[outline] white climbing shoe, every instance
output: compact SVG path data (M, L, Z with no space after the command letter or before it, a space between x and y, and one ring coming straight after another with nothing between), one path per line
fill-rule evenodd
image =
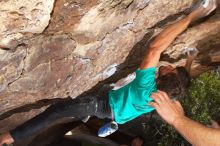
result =
M216 0L198 0L191 6L192 7L188 9L184 12L187 14L189 14L199 8L203 8L204 9L201 15L205 16L209 15L212 11L216 9L217 5L217 4Z
M205 8L205 16L209 15L209 14L217 8L217 4L216 0L202 0L201 6L204 8Z
M110 135L118 130L118 124L114 121L112 121L108 123L101 127L98 132L98 136L101 137L105 137Z

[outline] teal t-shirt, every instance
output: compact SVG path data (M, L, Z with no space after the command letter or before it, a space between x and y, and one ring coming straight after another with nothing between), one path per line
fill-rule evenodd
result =
M153 100L150 97L150 96L152 92L156 92L157 89L156 84L156 67L151 67L153 68L149 68L142 70L138 69L136 72L136 77L132 82L125 86L117 90L113 90L109 92L109 102L114 114L115 121L120 124L122 124L135 118L145 113L151 112L154 108L148 105L148 102Z

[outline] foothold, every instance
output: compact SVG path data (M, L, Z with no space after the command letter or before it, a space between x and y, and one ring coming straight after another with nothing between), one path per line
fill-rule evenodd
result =
M66 78L66 81L70 81L72 79L72 75L68 75Z
M64 4L65 7L69 5L69 3L67 2L65 3Z
M197 55L199 51L198 52L197 48L193 47L186 47L183 49L183 53L188 55L189 57L189 55L192 56L196 56Z
M57 83L60 83L61 79L59 79L58 78Z
M70 131L65 134L66 135L72 135L74 134Z

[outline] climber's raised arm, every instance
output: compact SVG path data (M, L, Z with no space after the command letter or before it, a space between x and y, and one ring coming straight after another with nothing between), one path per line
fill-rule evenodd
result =
M143 69L152 67L157 66L161 53L168 48L169 45L173 42L176 37L184 31L188 27L190 23L195 21L201 18L210 14L216 7L216 0L205 0L203 4L203 1L198 8L194 10L188 15L184 18L178 21L164 29L150 44L143 61L140 66L140 69Z
M191 14L182 19L172 25L169 26L162 31L150 44L143 61L142 62L140 66L140 69L143 69L152 67L157 66L158 62L159 64L159 59L162 52L166 50L176 37L186 29L191 22L193 17Z

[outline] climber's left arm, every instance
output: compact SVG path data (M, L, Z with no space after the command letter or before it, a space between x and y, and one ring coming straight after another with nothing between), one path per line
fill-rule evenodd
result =
M188 15L188 16L169 26L162 31L150 44L143 61L142 62L140 66L140 69L144 69L157 66L158 65L161 53L167 49L169 45L173 42L175 38L185 30L186 30L189 25L193 19L191 15Z
M196 49L194 49L187 52L187 60L186 61L185 68L189 74L190 74L192 63L195 59L198 53L198 50Z

